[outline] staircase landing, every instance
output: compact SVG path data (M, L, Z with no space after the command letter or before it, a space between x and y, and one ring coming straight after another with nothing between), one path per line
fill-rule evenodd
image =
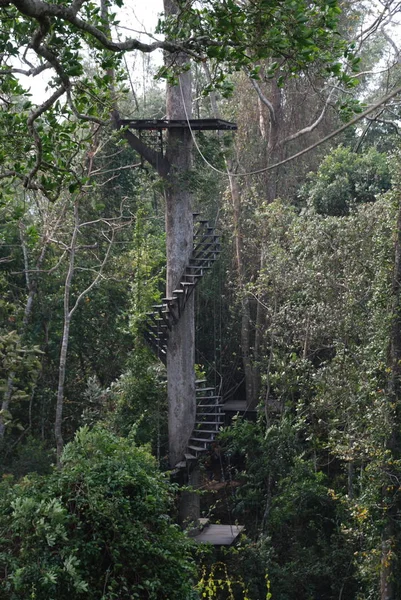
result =
M215 546L228 546L235 542L235 541L244 529L244 525L207 525L201 532L192 538L198 543L209 543Z

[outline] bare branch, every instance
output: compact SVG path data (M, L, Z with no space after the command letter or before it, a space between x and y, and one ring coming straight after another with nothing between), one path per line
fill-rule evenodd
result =
M38 75L52 66L48 61L36 67L32 67L28 70L17 68L11 67L8 69L0 69L0 76L7 75L17 74L21 74L25 76L30 76L34 77Z
M54 239L53 237L49 237L48 240L53 243L63 248L67 253L70 249L70 247L62 241Z
M53 93L49 98L33 111L28 118L27 122L28 128L32 135L36 149L36 156L35 165L25 179L24 184L25 187L30 187L32 179L40 169L42 158L42 144L41 139L34 124L35 120L41 116L49 108L65 93L65 87L61 87Z
M335 88L332 88L327 98L324 106L319 116L313 123L308 126L289 136L279 143L283 144L296 139L305 134L312 132L321 122L325 115Z
M381 29L382 34L394 50L396 60L396 64L400 64L400 50L394 41L384 28L383 26Z
M111 249L113 244L114 238L114 228L111 231L111 238L102 262L100 266L96 276L90 285L78 296L74 305L71 309L69 314L70 319L78 307L81 301L93 288L99 281L103 274L103 270L108 260Z
M124 226L130 222L131 221L131 217L124 217L121 213L118 217L114 217L106 219L105 218L101 218L91 221L80 223L79 227L81 228L86 226L91 225L102 223L106 225L110 228L115 227L120 221L121 223L121 219L126 219Z
M67 253L66 249L62 254L57 262L54 266L49 269L41 269L39 268L31 269L27 271L25 269L22 271L14 271L10 274L14 275L18 275L22 273L39 273L50 274L56 271L63 261L67 254Z
M117 167L112 169L102 170L104 169L98 169L91 172L91 176L97 175L96 176L102 175L107 173L116 172L123 170L137 168L137 167L141 167L141 163L136 163L134 164L126 165L121 167Z
M8 170L0 174L0 179L3 179L13 177L19 177L18 173L14 170Z
M274 108L272 103L266 98L256 80L251 77L250 78L248 72L247 74L253 86L257 93L259 98L264 105L268 108L272 121L275 122L276 120Z
M395 122L391 120L387 119L383 119L379 118L379 114L377 117L367 117L368 120L372 122L376 122L389 125L393 127L398 135L401 133L399 128Z

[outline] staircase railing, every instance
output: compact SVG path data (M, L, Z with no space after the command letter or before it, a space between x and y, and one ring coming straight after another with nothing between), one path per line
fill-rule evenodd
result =
M152 311L148 312L143 331L145 340L150 347L165 365L167 358L167 345L169 334L178 322L185 308L187 302L199 281L207 271L211 269L221 250L219 237L206 219L197 219L194 226L193 249L190 259L184 270L177 289L173 290L171 297L163 298L161 304L155 304ZM182 460L175 466L179 469L186 467L208 450L218 433L224 417L222 399L214 387L207 387L207 380L197 380L196 385L196 398L197 402L195 426L190 437ZM199 215L194 214L195 220Z

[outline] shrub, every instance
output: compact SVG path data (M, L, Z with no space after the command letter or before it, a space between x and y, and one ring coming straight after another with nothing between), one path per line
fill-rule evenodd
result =
M66 446L63 456L63 468L47 476L26 478L13 485L6 479L0 487L0 600L70 600L82 598L88 600L137 599L186 599L191 596L193 567L189 555L190 543L168 516L172 498L171 489L157 468L154 460L146 449L135 446L131 438L119 438L99 427L90 432L86 427L80 430L73 441Z

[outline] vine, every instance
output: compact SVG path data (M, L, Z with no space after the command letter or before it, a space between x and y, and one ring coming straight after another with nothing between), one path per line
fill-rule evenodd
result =
M204 566L202 570L202 576L197 586L197 590L201 599L214 600L219 598L223 598L227 600L235 600L240 597L243 600L252 600L249 594L248 588L241 576L231 577L228 572L227 565L221 562L217 562L211 566L209 571L208 566ZM270 581L268 575L265 575L266 583L266 600L271 600L272 598ZM243 595L239 596L233 592L239 592Z

